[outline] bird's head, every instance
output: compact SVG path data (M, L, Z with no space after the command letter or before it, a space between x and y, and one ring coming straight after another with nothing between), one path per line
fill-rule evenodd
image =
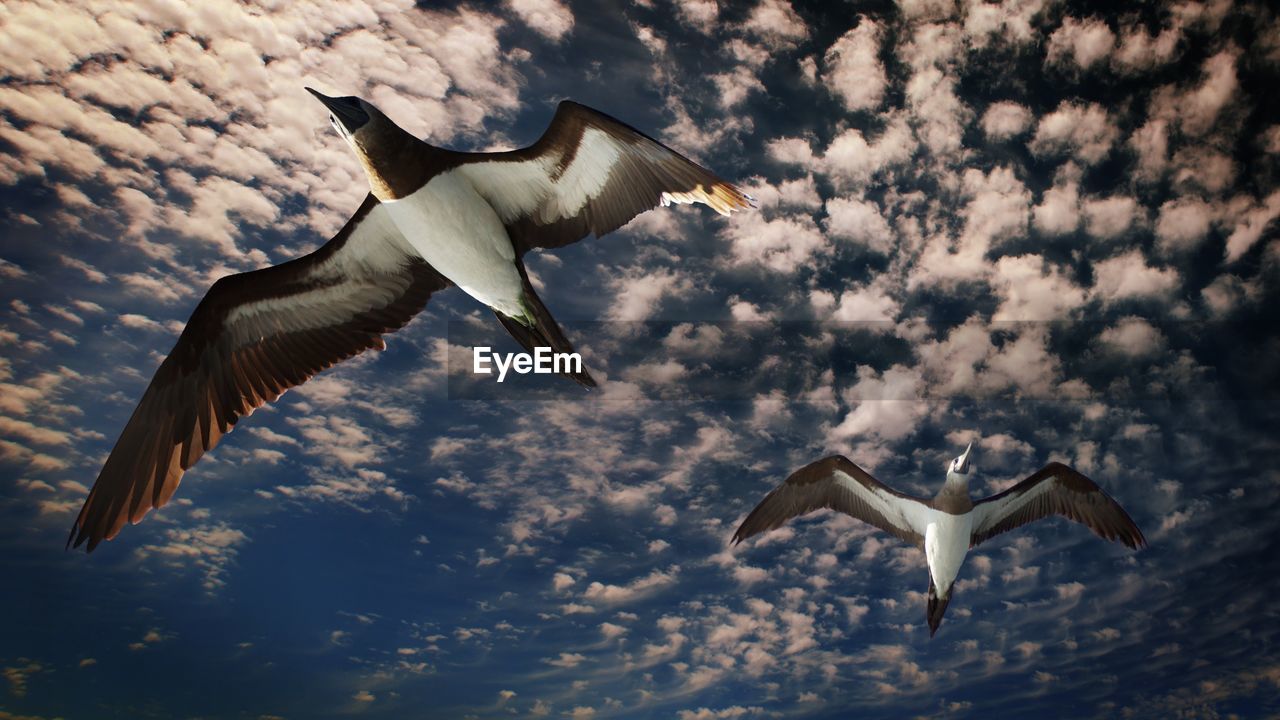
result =
M378 117L382 115L375 107L357 96L329 97L311 88L304 88L320 101L328 110L331 124L341 137L354 146L358 147L357 136Z
M947 483L961 483L967 486L969 479L969 475L972 469L971 457L974 443L970 442L965 451L959 456L953 459L949 465L947 473Z
M306 90L319 100L329 112L329 119L334 129L353 149L369 177L372 190L381 200L390 200L400 196L396 191L395 160L401 157L405 146L417 140L398 126L372 104L357 96L329 97L307 86Z

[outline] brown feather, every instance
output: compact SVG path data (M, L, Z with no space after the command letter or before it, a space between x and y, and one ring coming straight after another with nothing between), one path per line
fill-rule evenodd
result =
M1093 481L1063 463L1053 462L1007 490L975 503L974 510L978 515L971 538L972 547L994 536L1043 518L1059 515L1084 525L1104 539L1117 540L1131 548L1137 549L1146 545L1145 537L1126 511ZM1024 500L1024 496L1033 492L1033 496Z
M103 540L113 538L127 522L139 522L150 510L167 504L184 473L246 414L327 367L380 343L379 334L398 330L423 308L431 294L448 286L449 282L416 256L402 253L394 266L370 267L348 262L348 274L335 279L333 270L322 270L325 262L343 249L378 202L370 195L339 233L311 255L272 267L223 278L216 282L198 306L169 356L162 362L103 467L72 528L67 546L94 548ZM305 316L309 308L323 310L331 326L289 329L297 317L272 317L271 300L306 299L301 310L285 307L273 312ZM236 333L237 323L256 323L249 332ZM235 316L236 309L256 303L254 312ZM368 293L369 285L395 290L387 293ZM390 242L376 237L361 242ZM353 277L349 268L362 268Z
M868 490L887 493L896 497L928 505L928 501L901 493L885 485L848 459L838 454L812 463L795 472L781 485L766 496L752 511L737 529L732 541L736 544L756 534L777 528L793 517L824 508L840 511L870 524L915 546L922 546L924 538L918 533L892 521L836 480L835 473L839 471L852 478Z

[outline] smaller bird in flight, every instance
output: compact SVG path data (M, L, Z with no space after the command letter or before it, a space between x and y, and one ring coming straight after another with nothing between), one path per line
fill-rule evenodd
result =
M1085 525L1101 538L1120 542L1135 550L1146 545L1145 537L1124 509L1090 479L1063 463L1052 462L1009 489L974 503L969 496L973 443L949 465L943 487L933 499L918 498L890 488L843 456L835 455L813 462L792 474L757 505L738 528L733 538L734 545L761 532L778 528L790 519L823 508L840 511L874 526L924 550L929 572L927 616L931 637L936 633L953 594L955 581L969 549L998 534L1056 514Z

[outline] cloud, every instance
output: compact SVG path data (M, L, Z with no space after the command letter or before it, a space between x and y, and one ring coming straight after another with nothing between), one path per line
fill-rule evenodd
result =
M1041 203L1033 209L1033 223L1038 230L1047 235L1054 236L1074 232L1079 224L1080 206L1078 186L1074 180L1060 185L1056 184L1044 193Z
M1214 207L1199 198L1186 196L1165 202L1161 207L1155 226L1155 232L1161 249L1168 254L1191 252L1207 235L1216 216Z
M1164 335L1143 318L1128 316L1121 319L1115 324L1103 330L1098 339L1103 344L1117 351L1131 359L1141 359L1150 357L1163 351L1166 344Z
M599 582L592 582L582 594L584 600L611 605L628 604L674 585L677 581L680 570L679 565L674 565L665 570L655 570L648 575L636 579L625 585L604 584Z
M563 669L569 669L574 668L581 664L587 658L583 655L577 653L561 652L557 658L546 658L541 661L551 666Z
M1133 197L1116 195L1104 198L1092 198L1085 200L1081 208L1084 219L1085 232L1096 238L1107 240L1121 236L1133 226L1142 216L1143 211Z
M1021 134L1029 127L1032 119L1032 113L1028 108L1015 102L1007 101L999 101L991 104L984 113L980 123L984 133L990 140L999 141L1006 140Z
M1172 60L1177 52L1181 34L1180 28L1172 27L1163 29L1154 38L1140 22L1123 31L1119 44L1112 58L1112 66L1122 74L1135 74L1152 70L1166 64Z
M1068 16L1063 20L1063 24L1049 36L1045 65L1073 65L1082 70L1087 70L1108 56L1115 45L1116 37L1106 22L1093 18L1081 20Z
M908 162L913 155L916 145L914 137L904 118L893 117L880 135L869 142L860 130L849 128L835 137L827 148L822 158L822 165L825 171L835 179L854 187L859 187L895 168Z
M924 385L919 370L896 365L880 373L867 366L859 367L855 384L843 393L843 400L852 407L842 421L827 431L828 442L841 443L855 437L872 436L891 441L904 438L913 433L926 412L926 405L919 399Z
M558 0L505 0L505 4L527 25L553 42L558 42L574 28L574 18L570 9Z
M618 322L630 322L647 320L654 316L662 300L667 297L682 297L694 289L691 279L678 271L662 270L646 272L637 267L626 269L610 282L615 294L614 304L608 311L609 319ZM736 222L731 228L742 224Z
M774 51L792 47L799 41L807 37L808 30L803 21L795 11L788 0L761 0L752 10L742 28L761 40Z
M1221 112L1234 98L1238 90L1238 80L1236 72L1236 54L1228 49L1208 58L1202 66L1203 80L1200 85L1181 93L1166 93L1158 95L1153 100L1154 114L1176 118L1184 132L1194 136L1204 135L1212 129Z
M1225 252L1225 261L1229 263L1236 261L1249 251L1261 238L1264 232L1280 215L1280 190L1271 192L1262 203L1251 203L1249 208L1237 216L1233 229L1227 240Z
M886 253L890 251L893 241L892 231L878 208L874 203L851 198L835 197L826 202L827 221L826 225L829 236L846 239L862 245L875 252Z
M1092 292L1107 302L1135 298L1167 296L1179 285L1179 278L1175 270L1149 266L1140 250L1132 250L1127 253L1100 261L1094 267L1095 284Z
M811 262L817 254L827 252L828 244L809 214L777 213L771 217L762 211L742 215L736 222L726 225L721 233L730 243L731 258L735 264L761 265L779 273L790 273Z
M992 286L997 289L1001 302L992 317L992 321L1040 321L1061 319L1085 302L1085 292L1057 269L1035 254L1015 257L1002 257L997 261L991 281Z
M881 26L875 21L862 16L857 26L843 34L825 53L824 63L827 68L821 79L849 111L872 110L881 105L886 85L886 79L884 69L878 58L880 40L883 33Z
M1053 111L1040 119L1034 136L1027 146L1037 156L1055 155L1069 152L1073 158L1085 165L1095 165L1106 157L1119 136L1119 131L1104 108L1096 103L1080 104L1070 101L1064 101Z
M318 11L287 5L258 10L238 3L214 0L201 11L176 7L158 15L139 5L118 5L107 12L72 3L60 6L25 5L8 20L6 49L0 56L15 82L0 91L0 109L26 124L22 132L0 124L0 134L20 151L0 156L0 177L17 178L65 171L69 177L52 183L64 197L115 195L116 202L97 204L99 217L127 228L123 241L173 262L173 250L150 242L148 234L162 231L188 239L199 263L218 257L241 270L266 260L260 251L244 252L237 242L255 227L310 227L319 233L332 232L358 200L362 178L355 159L333 133L318 133L323 115L300 88L308 82L355 92L372 90L372 99L414 133L445 139L480 129L486 121L515 109L520 78L495 39L503 20L470 10L405 12L392 3L378 9L333 7ZM302 208L282 202L292 194L307 195L315 206ZM110 110L127 109L137 121L123 122ZM61 29L55 38L43 31L53 24Z
M242 545L250 539L244 532L221 522L181 528L171 528L165 531L163 544L142 545L135 550L135 556L141 561L154 560L172 569L197 568L203 575L202 586L207 593L214 593L225 585L227 575Z

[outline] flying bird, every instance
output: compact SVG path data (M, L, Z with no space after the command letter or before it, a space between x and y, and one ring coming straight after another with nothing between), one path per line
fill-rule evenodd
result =
M67 547L87 544L88 551L170 500L184 473L245 415L329 367L371 348L385 348L382 335L403 327L436 293L454 284L493 310L502 324L526 350L545 347L569 353L573 348L531 285L522 259L530 250L556 248L617 229L644 211L673 203L704 203L723 215L754 206L754 200L733 185L639 131L603 113L571 101L562 101L545 133L529 147L505 152L461 152L432 146L400 128L373 105L358 97L327 97L307 87L329 110L331 123L356 154L372 189L346 224L331 240L310 254L276 266L220 278L198 304L169 356L162 362L112 450L71 529ZM585 387L596 385L589 372L565 372Z
M924 550L929 572L927 615L931 638L936 632L954 592L954 583L969 549L998 534L1056 514L1083 524L1103 539L1119 541L1133 550L1147 545L1144 536L1125 510L1090 479L1063 463L1052 462L1009 489L974 503L969 495L972 443L949 464L942 490L932 499L919 498L891 489L845 457L836 455L811 463L792 474L757 505L738 528L732 540L735 545L756 534L782 526L787 520L825 507L857 518Z

